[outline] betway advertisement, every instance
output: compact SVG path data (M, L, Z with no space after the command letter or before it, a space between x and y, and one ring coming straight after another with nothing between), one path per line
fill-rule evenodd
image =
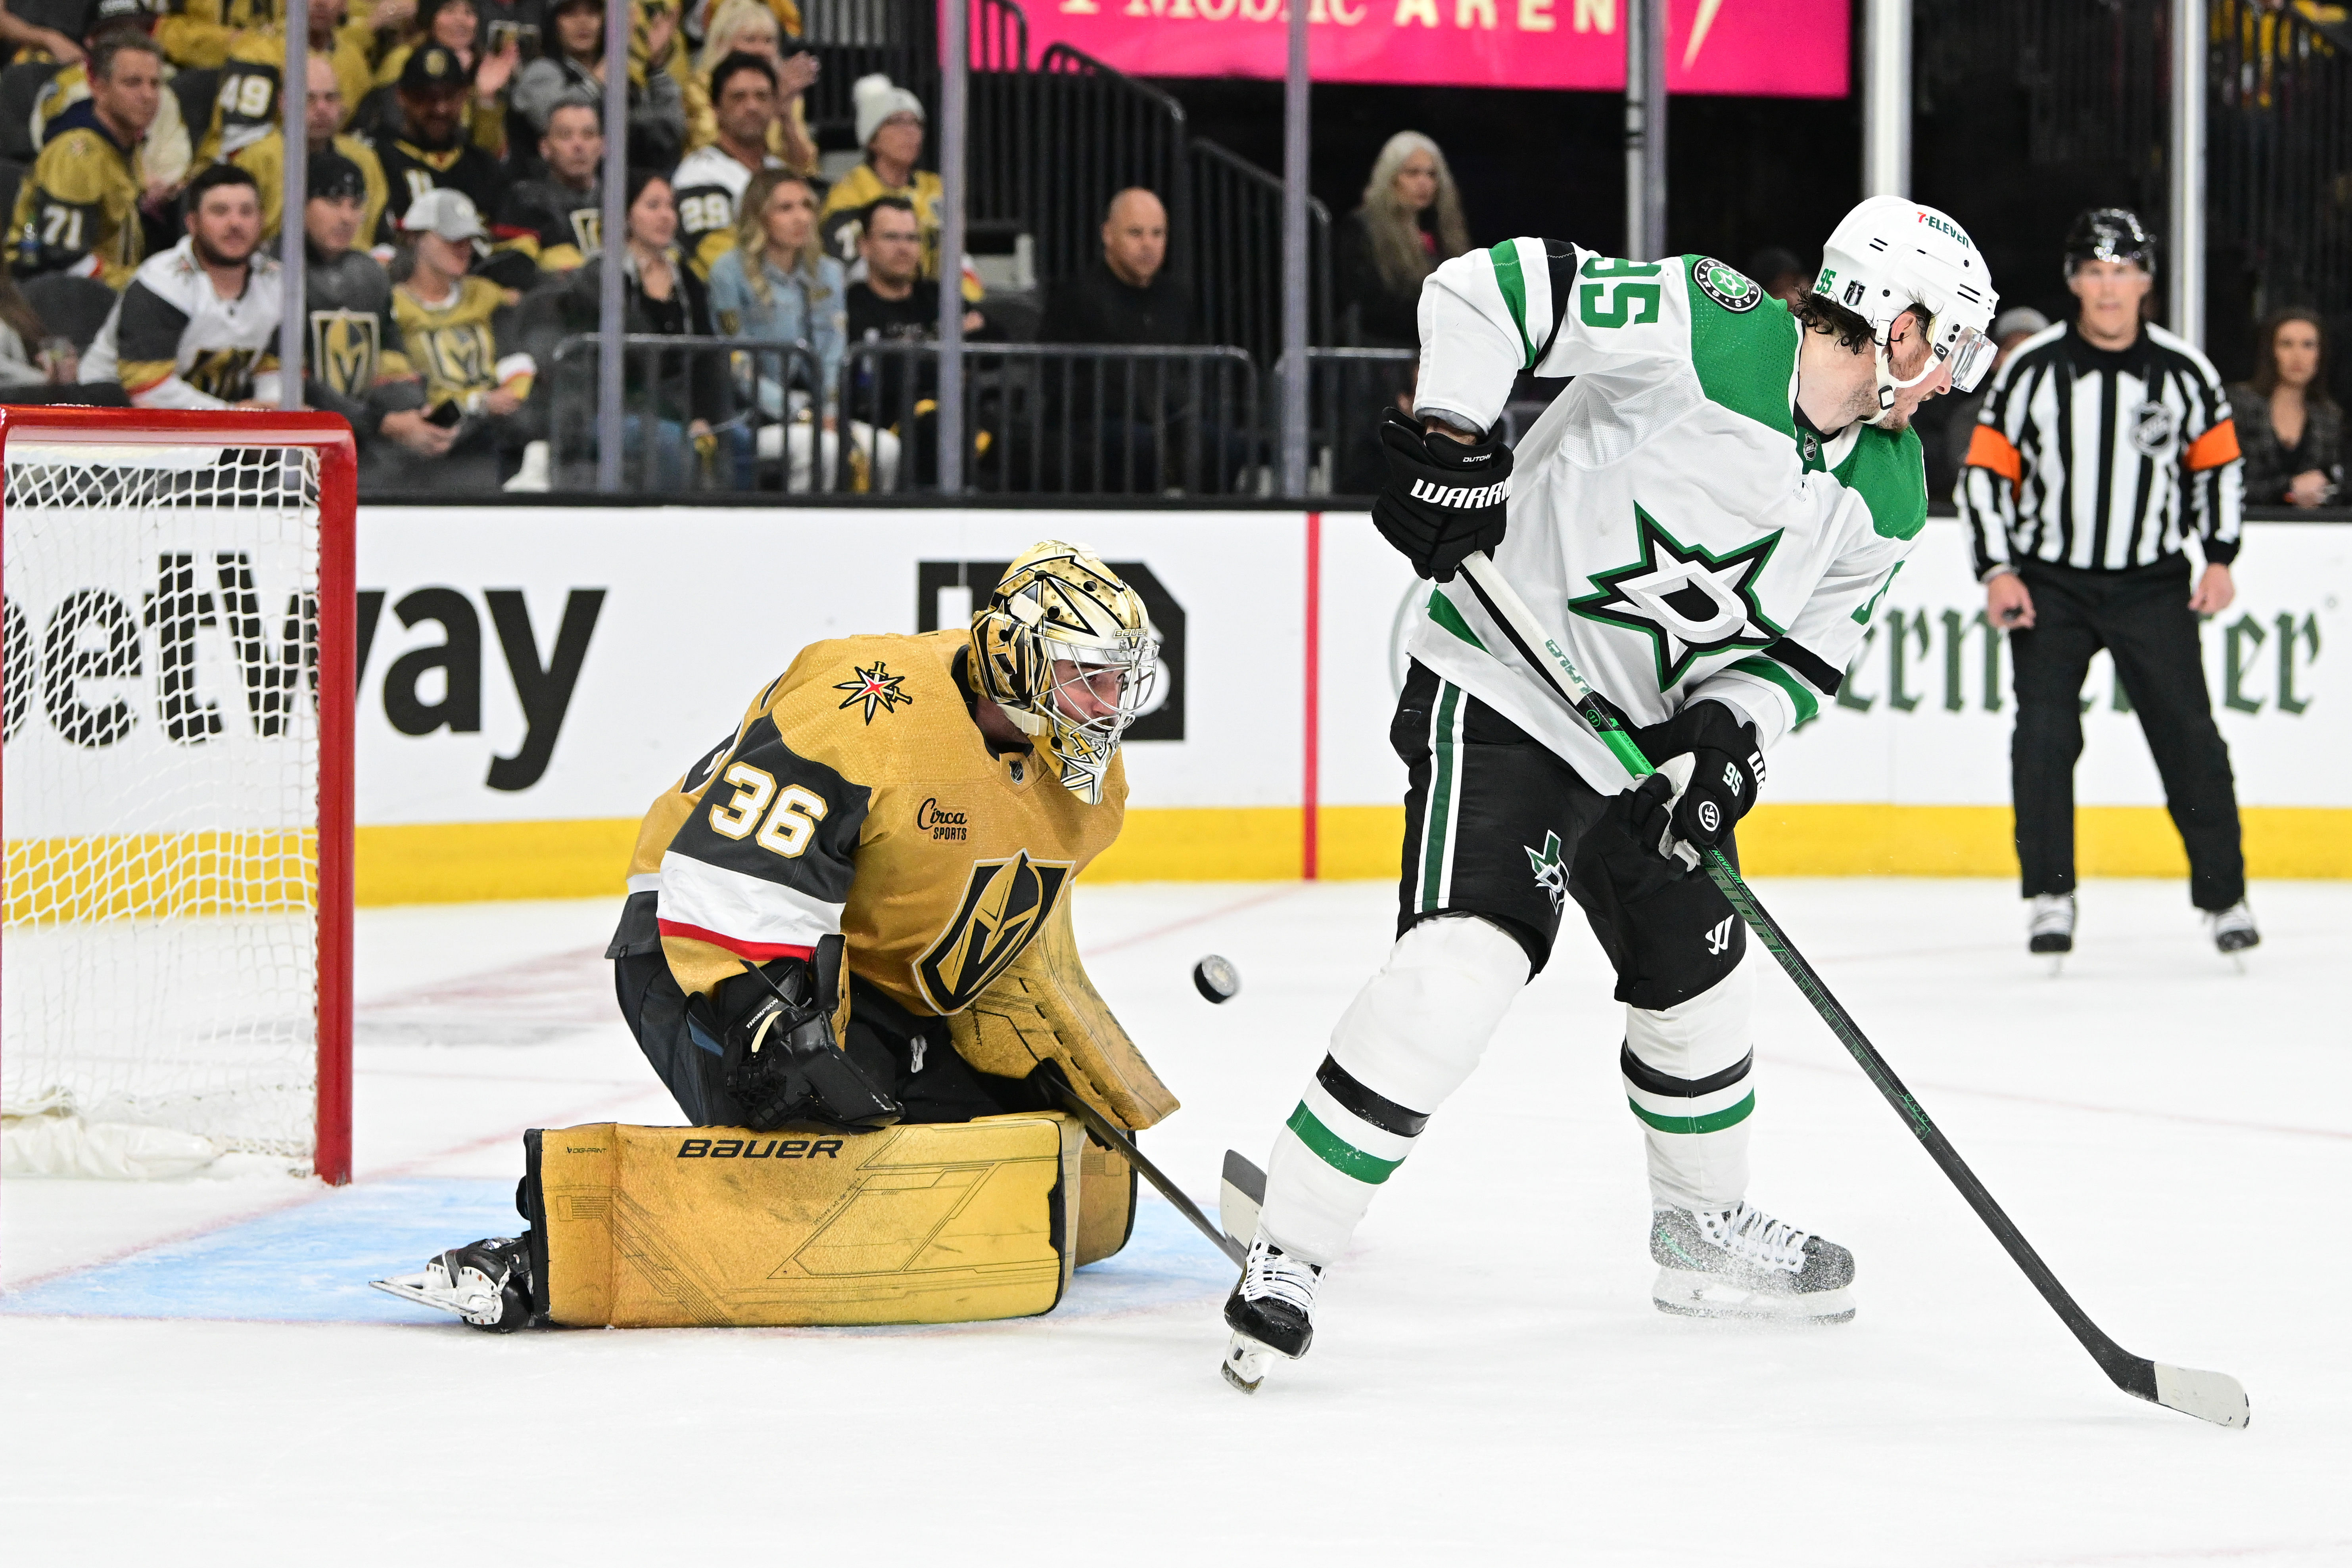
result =
M1625 83L1627 0L1308 0L1310 69L1316 80L1622 92ZM1045 0L1026 9L1033 52L1064 42L1132 75L1283 77L1286 61L1288 9L1285 0ZM1850 16L1845 0L1671 0L1666 77L1670 92L1840 98L1848 93Z

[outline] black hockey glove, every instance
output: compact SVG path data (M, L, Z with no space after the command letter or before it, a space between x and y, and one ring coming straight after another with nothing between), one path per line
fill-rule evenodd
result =
M1475 444L1465 444L1446 435L1423 432L1417 422L1393 408L1384 412L1378 434L1391 478L1375 499L1371 516L1381 535L1411 562L1416 574L1441 583L1451 581L1468 553L1496 549L1505 538L1512 454L1495 434Z
M837 956L821 946L817 964L796 958L775 960L722 983L714 997L719 1014L730 1018L721 1037L725 1084L750 1130L766 1132L794 1124L813 1124L852 1134L877 1130L900 1121L904 1108L889 1094L874 1084L839 1046L833 1032L834 986L821 983L822 975L837 973Z
M1721 703L1699 700L1665 723L1638 731L1634 738L1659 770L1635 789L1628 820L1636 841L1646 852L1695 870L1700 856L1682 845L1702 850L1717 846L1755 803L1766 771L1757 730Z

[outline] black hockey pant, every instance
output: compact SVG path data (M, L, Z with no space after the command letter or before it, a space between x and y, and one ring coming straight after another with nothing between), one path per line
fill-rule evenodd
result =
M2241 830L2228 750L2214 724L2189 596L2189 562L2179 557L2126 571L2086 571L2028 562L2020 570L2034 604L2036 625L2011 634L2018 716L2011 746L2016 845L2024 895L2069 894L2075 886L2074 770L2083 747L2080 698L2092 656L2107 647L2147 740L2189 862L2191 903L2203 911L2225 910L2245 896Z

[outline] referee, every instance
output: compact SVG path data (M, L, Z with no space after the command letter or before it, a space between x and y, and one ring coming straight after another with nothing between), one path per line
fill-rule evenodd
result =
M2242 466L2229 403L2213 367L2194 346L2141 320L2153 279L2155 243L2134 213L2105 207L2083 213L2065 239L2065 267L2078 317L2026 340L2001 368L1974 430L1957 496L1992 623L2011 632L2018 714L2011 748L2015 839L2030 913L2029 950L2053 955L2072 951L2075 920L2073 770L2083 747L2080 695L2094 653L2107 647L2146 737L2190 863L2190 894L2221 952L2236 953L2260 941L2245 896L2240 824L2228 753L2213 722L2200 655L2197 616L2221 612L2235 597L2230 565L2239 549ZM2184 541L2193 532L2205 564L2192 589Z

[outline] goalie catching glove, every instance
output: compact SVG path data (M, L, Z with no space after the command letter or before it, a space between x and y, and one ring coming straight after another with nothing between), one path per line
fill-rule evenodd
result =
M719 1033L726 1088L741 1113L743 1126L759 1133L809 1123L848 1133L869 1132L894 1124L903 1117L903 1107L887 1092L875 1085L838 1045L832 1023L837 1002L838 952L828 945L819 946L816 961L793 957L777 959L723 982L711 996L717 1011L730 1020Z
M1384 412L1378 434L1391 477L1374 501L1371 517L1383 538L1408 559L1417 575L1442 583L1452 581L1465 557L1475 550L1492 551L1505 538L1512 452L1494 434L1472 445L1441 434L1424 432L1417 422L1392 409Z
M1699 700L1664 724L1640 730L1634 737L1659 771L1642 781L1633 791L1628 821L1637 843L1647 852L1695 870L1704 850L1717 847L1754 804L1766 773L1757 730L1721 703Z

